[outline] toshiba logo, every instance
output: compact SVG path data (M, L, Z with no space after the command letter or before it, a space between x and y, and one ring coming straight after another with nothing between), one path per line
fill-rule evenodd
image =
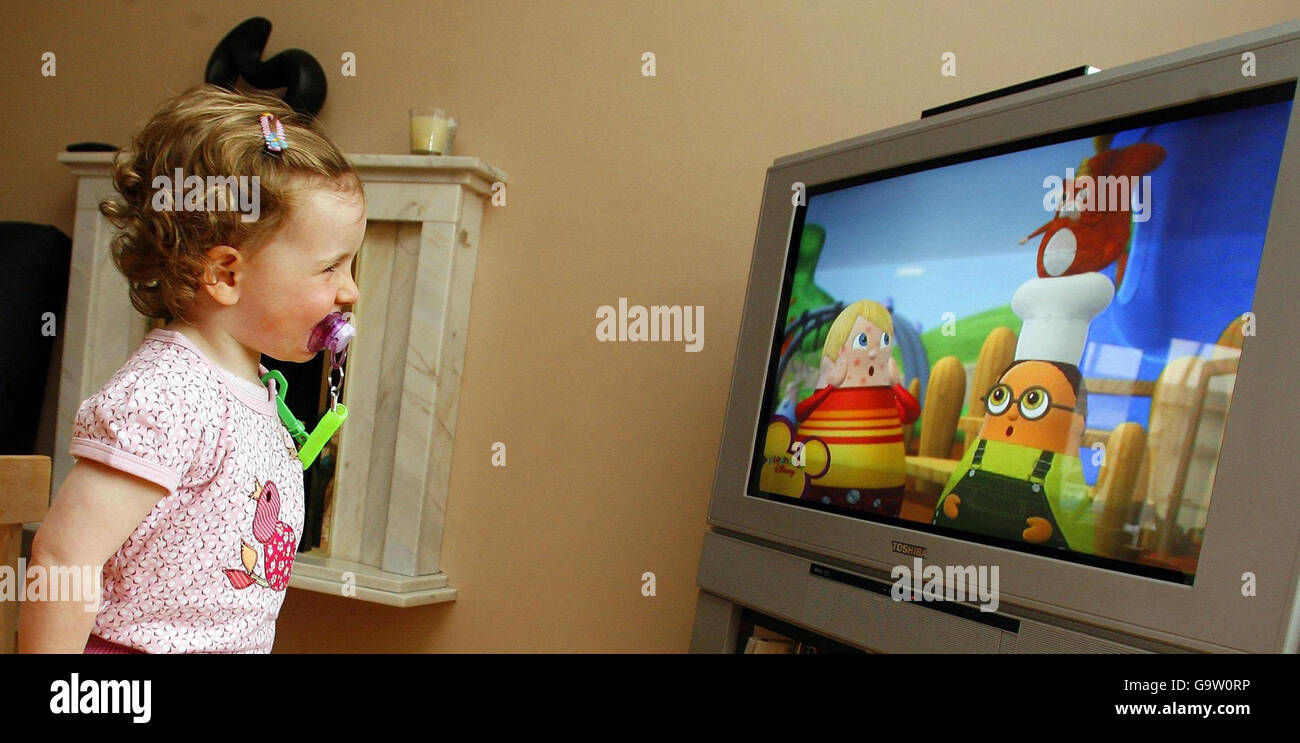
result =
M891 541L892 549L894 552L910 556L919 557L923 557L927 554L927 549L921 546L904 543L896 541Z

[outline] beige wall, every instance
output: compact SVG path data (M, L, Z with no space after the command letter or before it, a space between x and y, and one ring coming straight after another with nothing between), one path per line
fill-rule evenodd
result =
M694 578L719 440L764 173L775 157L912 120L921 109L1085 63L1111 67L1292 19L1295 0L1256 2L790 2L419 2L21 3L4 0L1 54L0 218L52 223L71 235L75 181L53 158L70 141L99 140L121 145L162 96L199 81L211 49L229 29L247 17L266 13L275 26L268 49L304 48L323 62L331 87L322 119L346 152L398 153L406 148L406 108L433 101L461 119L456 151L481 157L511 174L507 205L487 214L478 268L442 563L461 599L449 605L400 610L291 590L279 626L277 651L682 651L687 649L696 595ZM632 304L704 305L705 348L689 355L680 344L603 344L595 342L595 309L623 297ZM494 470L488 462L494 440L508 445L508 467ZM940 77L939 58L947 50L958 55L958 77ZM659 595L642 597L639 575L655 571ZM57 53L57 77L40 76L40 56ZM658 77L642 78L640 56L656 53ZM340 76L340 54L357 56L357 77Z

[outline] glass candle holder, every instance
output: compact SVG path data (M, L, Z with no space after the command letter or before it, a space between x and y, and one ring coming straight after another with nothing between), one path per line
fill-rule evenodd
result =
M446 155L451 155L455 137L458 127L458 121L454 118L448 118L448 129L444 148L441 154Z
M449 120L444 110L432 107L415 107L410 109L410 125L411 153L423 155L441 155L446 147Z

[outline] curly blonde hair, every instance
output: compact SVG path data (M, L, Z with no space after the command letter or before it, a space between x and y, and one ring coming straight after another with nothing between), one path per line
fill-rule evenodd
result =
M365 196L358 174L313 118L296 113L277 97L260 93L236 93L211 85L197 85L162 103L134 139L131 147L116 156L111 177L119 197L101 201L99 210L119 231L111 241L113 261L129 282L132 305L145 316L167 320L183 315L194 303L208 267L208 249L224 244L245 251L265 245L285 223L305 191L316 186ZM196 175L205 185L206 203L234 204L231 208L188 210L180 208L156 208L157 183L170 183L178 169L187 180ZM256 185L260 215L248 222L228 189L213 201L212 184L244 177ZM267 112L281 120L288 148L276 154L267 148L259 119ZM163 200L170 207L172 199L169 192Z

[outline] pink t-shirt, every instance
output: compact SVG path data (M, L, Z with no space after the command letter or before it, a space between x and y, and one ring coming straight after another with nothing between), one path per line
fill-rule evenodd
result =
M107 640L153 653L211 652L269 653L304 521L303 473L293 441L277 415L273 389L260 389L213 364L182 334L157 328L100 391L80 405L70 450L77 458L90 459L161 485L168 491L103 568L102 603L91 633Z

